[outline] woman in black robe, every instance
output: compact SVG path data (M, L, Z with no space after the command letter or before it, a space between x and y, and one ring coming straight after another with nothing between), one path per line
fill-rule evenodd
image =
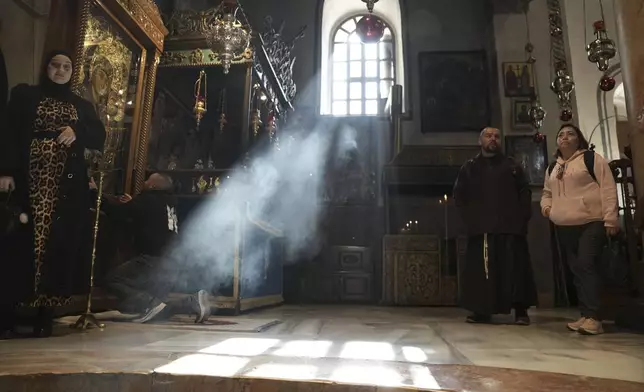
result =
M19 225L9 233L0 234L0 298L2 327L3 331L12 330L15 305L20 304L37 308L38 314L34 327L34 336L51 336L54 308L68 304L74 292L75 273L88 269L80 267L90 261L81 241L87 238L85 231L90 230L87 224L87 214L91 205L87 167L84 156L85 150L102 150L105 138L105 129L91 103L74 94L71 89L71 77L73 70L71 56L61 51L55 51L45 57L39 84L34 86L22 84L13 87L0 130L0 192L9 193L9 203L29 218L26 224Z

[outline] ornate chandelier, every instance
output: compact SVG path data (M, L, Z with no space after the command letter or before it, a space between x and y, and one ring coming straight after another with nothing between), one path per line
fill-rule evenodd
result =
M250 40L252 33L249 22L238 1L225 0L216 8L217 16L212 24L206 27L205 37L208 44L211 49L219 58L223 67L224 74L228 74L231 65L234 59L242 55L250 47Z

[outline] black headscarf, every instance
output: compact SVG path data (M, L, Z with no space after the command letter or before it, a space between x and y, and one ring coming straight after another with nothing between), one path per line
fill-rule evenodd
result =
M58 84L50 79L47 73L47 69L50 62L55 56L60 55L68 57L72 62L72 68L74 67L73 58L68 52L61 50L53 50L43 57L43 63L40 74L39 85L42 88L44 95L60 99L69 99L73 93L71 89L72 78L65 84Z

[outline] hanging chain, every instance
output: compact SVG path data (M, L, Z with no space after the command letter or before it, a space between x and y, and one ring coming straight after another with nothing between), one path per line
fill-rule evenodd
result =
M588 40L587 15L587 0L583 0L583 7L584 33L584 42L586 43L590 42Z
M527 37L526 50L528 59L526 60L533 65L532 75L533 83L534 87L535 97L539 97L539 87L537 71L535 66L536 60L533 53L534 49L531 39L531 34L528 11L529 13L529 4L525 10L524 14L526 26L526 39Z
M560 0L547 0L550 21L551 43L553 61L553 65L568 72L568 67L566 58L564 37L563 34L561 10Z

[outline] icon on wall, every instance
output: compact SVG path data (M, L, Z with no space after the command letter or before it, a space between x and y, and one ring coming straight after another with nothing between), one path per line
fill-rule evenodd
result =
M531 99L527 98L513 98L512 101L511 116L512 114L512 128L516 130L527 130L532 129L532 118L530 114L531 104Z
M533 71L533 64L522 62L506 62L502 64L505 95L507 97L533 97L535 94Z

